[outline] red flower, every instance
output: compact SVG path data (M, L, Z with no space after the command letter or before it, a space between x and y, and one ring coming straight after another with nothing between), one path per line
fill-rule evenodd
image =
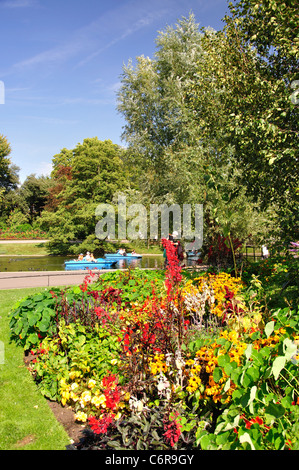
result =
M171 419L169 419L168 423L164 422L164 435L166 440L170 443L171 447L173 447L176 442L178 442L179 438L181 434L182 426L175 418L177 418L178 414L177 412L174 417Z
M179 260L177 255L177 251L172 241L163 238L162 243L164 248L166 249L167 265L166 281L165 281L167 289L169 295L171 290L173 286L179 283L182 279L181 272L181 268L179 264Z
M260 417L253 418L249 420L245 418L245 415L242 415L239 417L245 421L245 427L246 429L250 429L252 425L256 423L261 426L264 422L263 421Z
M113 413L109 414L104 414L102 418L98 419L92 416L90 416L88 422L92 430L95 434L99 434L103 433L103 434L107 433L109 425L113 423L115 415Z

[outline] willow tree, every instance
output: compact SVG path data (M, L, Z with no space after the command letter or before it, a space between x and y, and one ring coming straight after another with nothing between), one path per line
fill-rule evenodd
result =
M174 27L169 27L158 35L156 42L157 48L153 59L142 56L136 58L136 65L131 61L124 67L121 79L122 84L118 97L118 109L125 118L123 137L130 149L133 163L143 170L140 180L141 185L147 192L147 196L153 201L163 201L168 203L199 202L203 197L201 190L203 183L201 168L204 155L204 150L201 144L198 129L194 127L193 111L189 107L186 100L187 91L194 82L197 64L203 60L203 53L201 45L201 34L192 14L188 19L184 18Z
M252 222L256 217L256 209L249 200L243 187L238 187L238 178L242 170L235 165L234 155L235 149L228 141L224 142L226 132L225 128L227 109L223 107L223 89L216 84L215 75L216 64L212 63L206 38L216 34L211 30L200 30L192 13L188 18L183 18L173 27L167 27L164 32L160 32L156 40L157 48L153 58L137 57L135 66L132 61L123 69L121 86L118 97L118 110L123 114L125 121L123 136L129 147L131 155L131 163L140 169L140 186L152 202L165 202L169 204L204 203L205 221L204 231L207 244L212 234L221 233L228 222L226 214L229 210L232 214L228 223L235 236L244 238L255 229Z

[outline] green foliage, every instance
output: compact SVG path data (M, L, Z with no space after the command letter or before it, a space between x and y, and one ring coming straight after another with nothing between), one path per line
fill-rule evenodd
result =
M102 274L94 285L95 288L102 290L107 287L112 286L121 291L122 306L129 305L133 302L138 302L142 303L147 297L151 297L154 287L157 293L163 289L164 277L164 271L158 271L142 270L137 268L133 270L111 272Z
M87 432L81 443L74 444L70 449L83 450L159 450L169 450L169 443L165 437L166 425L170 412L167 404L162 404L149 408L144 407L142 411L115 422L111 428L109 435L101 436ZM192 449L195 439L195 431L188 414L184 409L180 409L180 418L179 423L182 428L182 432L179 439L179 443L174 445L173 449ZM189 426L185 425L188 420Z
M84 382L93 379L99 382L108 371L114 372L118 369L110 362L118 357L120 350L120 346L116 336L96 325L92 330L79 321L67 325L64 320L60 320L59 324L57 337L52 339L49 337L44 339L39 348L33 350L37 357L31 366L31 370L38 384L39 389L43 395L52 400L61 401L61 388L60 383L62 379L72 382L69 375L72 371L76 381Z
M299 414L297 403L298 395L298 366L297 345L290 338L298 334L298 315L296 320L290 311L290 317L294 319L292 327L288 325L283 329L274 329L274 322L268 323L264 329L265 337L259 337L260 333L252 335L247 339L251 339L244 354L244 361L238 366L231 367L231 361L229 355L224 355L219 358L218 363L228 376L228 383L233 383L235 387L230 404L226 407L217 420L215 431L211 434L201 429L197 430L197 443L203 449L215 449L280 450L291 447L298 448L298 441L295 433Z
M22 346L26 350L36 346L41 342L41 339L47 335L53 335L55 331L56 301L50 292L46 291L32 295L26 298L21 301L15 306L10 314L10 321L11 337L17 344Z
M6 137L0 134L0 199L1 209L4 194L8 191L17 187L18 180L16 173L19 168L11 164L11 161L9 156L11 152L11 148L9 143Z
M180 296L170 299L163 288L164 272L130 270L104 274L92 284L86 279L82 286L53 292L53 296L46 292L28 298L19 303L12 314L12 336L18 343L31 348L35 358L30 364L30 369L42 394L49 398L71 406L76 412L77 419L86 422L92 415L95 421L93 434L87 432L85 439L72 448L115 449L245 449L259 449L276 450L298 448L298 364L299 322L298 311L287 308L268 311L263 304L263 284L256 275L248 276L244 299L249 305L248 321L235 331L235 324L228 323L213 331L183 321L183 302L177 303ZM276 263L271 282L284 273L285 265ZM51 327L47 319L47 308L51 308L56 318ZM45 328L45 339L37 338L34 344L32 333L43 333ZM193 285L187 284L184 288L191 289L199 282L193 279ZM109 374L115 374L113 379L108 390ZM107 414L108 396L112 415ZM19 338L19 329L25 333L24 338ZM221 288L220 283L214 293L216 297ZM45 319L38 313L45 310ZM233 302L229 288L229 300ZM184 328L179 331L180 321ZM178 340L181 346L178 354Z
M68 251L72 240L84 240L89 236L94 235L96 223L95 210L100 203L112 202L113 195L128 186L126 171L122 160L123 150L109 140L101 141L96 138L84 139L83 144L78 144L75 149L67 152L64 148L60 154L54 157L53 186L47 209L43 212L40 222L42 228L47 230L51 239L49 246L50 252L55 254L61 250L65 253Z
M298 264L298 259L291 257L286 254L285 256L281 255L273 256L260 262L248 263L243 270L243 278L245 282L249 283L251 279L255 278L262 288L260 295L263 299L262 303L267 306L267 310L276 309L279 307L283 309L287 306L291 307L294 311L298 311L298 291L299 287Z
M251 75L248 81L248 69L240 71L237 65L240 58L248 64L249 72L253 77L257 73L254 55L249 48L244 48L246 59L222 32L218 34L210 30L200 31L193 14L186 18L182 18L175 27L169 27L156 38L157 50L153 59L138 57L135 68L130 62L124 69L119 97L118 109L126 119L123 136L127 141L131 154L131 166L140 168L139 184L147 199L171 204L204 203L204 223L205 245L209 247L211 239L228 228L233 238L245 239L250 235L255 236L269 230L269 222L261 211L259 197L254 201L243 181L248 180L248 168L240 165L238 150L242 144L233 140L232 134L245 124L235 124L230 116L238 105L241 97L245 100L252 84ZM245 96L239 91L246 87ZM257 142L251 134L250 141ZM256 190L253 195L260 195ZM255 173L251 177L257 179Z

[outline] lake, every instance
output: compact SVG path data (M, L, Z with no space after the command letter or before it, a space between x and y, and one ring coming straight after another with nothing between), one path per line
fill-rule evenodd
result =
M64 271L64 262L73 258L62 256L0 256L0 272L16 272L39 271ZM163 256L145 256L141 259L131 260L121 260L115 265L115 269L122 269L127 268L130 263L130 267L149 268L161 268L164 264L164 260Z
M64 271L64 261L72 259L73 258L62 256L0 256L0 272L16 272L39 271ZM164 267L164 258L160 255L150 255L152 256L143 255L142 259L130 260L121 260L116 264L114 269L125 269L130 265L131 267L148 268L155 268L159 269ZM188 265L192 265L194 262L186 259Z

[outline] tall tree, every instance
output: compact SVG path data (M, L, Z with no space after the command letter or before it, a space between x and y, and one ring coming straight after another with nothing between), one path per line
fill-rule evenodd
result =
M11 147L6 137L0 134L0 217L4 217L4 218L8 216L11 208L11 204L6 198L7 194L12 190L16 189L19 182L18 174L19 168L11 162L10 155L11 151Z
M126 171L122 158L124 150L109 140L101 141L96 138L87 138L74 149L68 152L64 149L60 155L54 157L54 169L52 175L55 181L57 193L54 197L55 202L44 211L41 218L42 227L48 230L52 240L51 245L53 253L58 248L59 252L63 248L68 250L70 240L84 240L88 237L95 241L95 229L97 221L95 215L95 209L101 203L112 202L113 196L119 191L126 189L128 183Z
M22 185L20 189L20 194L23 198L27 206L28 210L29 222L32 224L37 217L40 217L43 210L46 204L48 198L49 192L51 185L51 181L49 177L42 176L36 177L36 174L30 174L26 179Z
M252 222L256 209L245 195L243 190L235 191L241 171L233 165L234 147L224 142L226 129L220 125L227 120L227 109L222 106L223 85L219 88L215 81L215 64L210 60L206 37L210 35L215 37L215 33L200 30L193 13L187 18L182 18L175 27L167 27L156 39L157 49L153 59L138 57L134 68L132 61L124 68L121 87L118 98L118 108L126 120L123 136L127 142L132 156L131 162L141 169L140 183L149 200L153 202L165 202L169 204L204 203L205 223L204 231L206 242L228 224L226 213L233 212L235 216L230 218L230 228L243 239L253 229ZM244 207L249 208L245 213Z
M0 189L4 189L6 191L12 189L16 187L18 183L18 178L17 173L19 169L17 166L12 164L9 156L11 152L11 147L6 137L0 134Z
M118 97L118 109L126 119L123 136L132 152L133 163L143 169L141 181L142 187L149 190L148 197L153 201L157 200L169 203L176 201L180 203L194 201L199 202L198 198L202 199L200 188L203 182L200 170L204 150L199 139L198 128L194 128L194 120L186 99L187 91L194 82L197 63L203 62L203 53L201 45L201 35L193 14L187 18L182 18L175 27L168 27L165 32L161 32L156 39L157 49L153 59L138 56L136 67L131 62L124 68L122 78L122 85Z
M220 125L223 130L223 145L233 145L235 163L243 170L240 176L240 182L247 188L247 192L265 208L275 204L278 213L277 224L277 235L289 241L292 237L298 238L298 226L296 222L298 215L298 103L291 99L298 74L298 57L299 53L296 20L298 13L296 2L292 0L279 2L264 0L242 0L230 5L231 15L226 17L224 29L216 34L206 34L204 39L210 65L213 69L213 88L217 91L222 112L217 112L217 119L212 112L207 131L212 132ZM197 86L197 104L202 102L203 81L199 79ZM226 119L219 119L222 114ZM213 103L207 108L212 109Z

